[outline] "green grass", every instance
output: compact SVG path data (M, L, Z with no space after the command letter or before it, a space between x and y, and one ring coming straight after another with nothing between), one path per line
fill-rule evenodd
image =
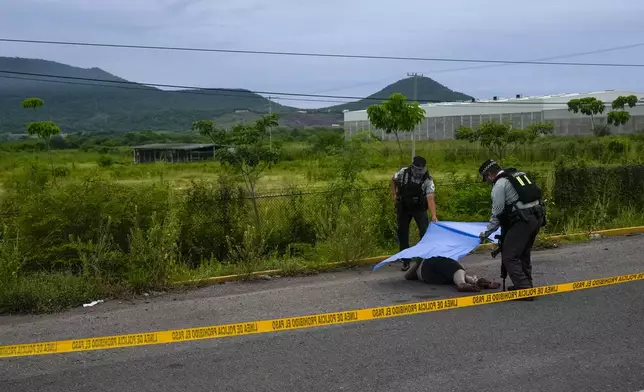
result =
M118 147L108 154L75 150L54 150L50 156L55 166L66 166L70 171L70 178L96 175L125 184L150 183L163 180L179 188L185 187L192 179L208 179L215 180L223 168L216 162L180 164L133 164L129 147ZM579 156L603 164L618 164L643 160L644 142L637 137L614 137L598 139L589 137L577 138L544 138L531 147L520 148L514 156L506 160L507 164L520 165L522 169L534 170L545 174L552 170L554 161L561 157ZM296 142L285 145L281 163L269 169L259 183L259 191L272 192L290 184L319 188L325 186L333 178L334 157L315 151L308 143ZM449 181L450 177L476 173L479 164L491 156L486 149L461 141L439 141L435 142L417 142L417 154L427 157L429 169L439 182ZM376 184L387 182L395 170L409 162L410 142L401 142L405 155L403 164L396 143L372 141L370 145L370 163L365 173L369 183ZM49 156L44 152L3 152L0 161L0 179L35 161L49 165ZM115 163L109 167L100 167L98 163L102 155L109 155Z
M18 279L10 284L3 285L0 291L0 308L5 313L49 313L63 310L69 307L76 306L92 299L106 298L106 296L114 296L125 295L124 291L119 293L115 288L104 288L102 282L91 281L81 277L65 273L37 273Z
M250 275L253 271L279 269L285 274L308 273L324 269L330 261L350 265L359 258L396 253L394 208L388 191L390 175L403 166L396 143L369 142L352 152L331 153L317 141L284 143L280 163L268 169L259 182L258 193L287 193L292 196L258 199L261 226L256 226L251 202L238 191L243 185L217 162L181 164L132 164L130 151L124 147L113 148L104 154L82 150L26 151L2 151L0 159L0 312L54 312L95 299L122 297L151 290L169 289L172 282L233 274ZM600 138L543 138L531 147L522 148L500 163L535 173L549 203L549 223L542 236L644 224L644 205L622 206L590 200L585 209L570 210L553 204L556 160L607 166L642 163L644 141L639 135ZM461 141L417 142L417 153L426 157L437 186L437 211L440 220L485 221L489 218L489 186L481 183L475 170L489 155L487 150ZM418 232L412 223L411 242L418 242ZM409 144L404 142L405 159L409 161ZM297 190L326 192L300 195ZM52 177L51 162L57 174Z

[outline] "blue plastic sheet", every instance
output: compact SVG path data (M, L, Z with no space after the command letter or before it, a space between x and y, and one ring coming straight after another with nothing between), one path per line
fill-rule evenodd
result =
M460 259L467 255L477 247L481 242L479 234L486 230L487 222L441 222L431 223L423 238L414 246L404 250L375 265L373 269L374 271L387 264L401 259L424 258L424 259L437 256L447 257L456 260ZM488 238L493 242L498 243L494 236L501 233L499 228L495 233L491 234Z

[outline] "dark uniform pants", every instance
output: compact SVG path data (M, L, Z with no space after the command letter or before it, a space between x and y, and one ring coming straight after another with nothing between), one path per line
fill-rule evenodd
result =
M404 250L410 247L409 240L409 234L411 219L413 218L418 226L420 238L424 236L429 225L429 219L427 209L406 209L401 206L399 202L396 204L397 224L397 231L400 251Z
M543 217L538 217L532 212L526 213L527 221L521 220L510 227L503 242L502 258L502 262L506 270L516 289L532 288L532 275L531 252L532 247L543 223Z

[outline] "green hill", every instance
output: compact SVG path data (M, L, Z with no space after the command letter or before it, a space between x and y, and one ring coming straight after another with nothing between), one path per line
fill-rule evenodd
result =
M347 110L351 111L360 110L364 110L371 105L387 99L392 93L400 93L406 96L408 100L412 100L414 95L414 78L410 77L398 81L388 86L364 99L354 102L334 106L327 108L336 111L340 111ZM418 77L417 84L417 100L422 103L433 102L466 101L470 100L474 97L458 92L454 91L428 77Z
M268 112L269 102L266 98L243 89L190 90L168 91L137 84L113 84L88 80L93 79L130 83L99 68L84 69L46 60L0 57L0 71L6 71L45 75L55 75L59 78L4 73L0 72L0 133L25 133L27 122L41 120L54 120L66 133L77 132L109 131L116 132L149 130L166 131L188 130L194 119L212 119L225 126L235 122L252 120ZM281 114L281 124L287 126L330 125L340 120L341 115L334 113L303 114L294 108L272 102L272 111ZM45 106L35 111L21 108L22 99L36 96L44 100ZM66 79L60 77L82 78L86 80Z
M222 126L229 126L236 122L251 121L268 112L269 100L246 89L225 89L169 91L130 82L98 68L81 68L46 60L0 57L0 133L25 133L28 121L54 120L65 133L84 132L118 132L151 130L158 131L183 131L189 129L192 121L199 119L212 119ZM342 122L342 110L362 110L373 104L385 99L395 92L402 93L412 100L414 92L414 78L406 78L390 85L366 99L355 102L313 110L304 110L272 103L272 111L280 114L280 125L288 127L328 126ZM422 102L471 100L471 96L453 91L428 77L419 77L417 98ZM45 106L35 111L21 108L22 100L29 97L39 97L45 101ZM14 74L1 71L58 76L54 77Z

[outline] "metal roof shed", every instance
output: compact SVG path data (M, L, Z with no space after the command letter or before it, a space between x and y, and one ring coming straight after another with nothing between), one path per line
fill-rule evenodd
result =
M163 161L172 163L183 162L190 162L210 159L214 158L215 144L190 144L186 143L160 144L150 144L132 147L134 156L134 163L145 163Z

